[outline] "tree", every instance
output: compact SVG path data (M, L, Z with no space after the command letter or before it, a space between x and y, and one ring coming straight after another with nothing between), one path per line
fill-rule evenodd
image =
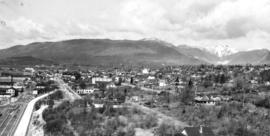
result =
M162 123L156 130L155 135L160 136L173 136L177 134L178 132L177 128L173 125L168 124L166 123Z
M224 74L223 73L220 77L220 83L223 84L226 82L226 78Z
M75 80L79 80L81 78L81 74L79 72L75 72L74 74L75 78Z
M193 102L195 95L195 93L192 88L188 87L187 87L182 91L181 96L181 102L183 102L185 104L189 104Z
M100 83L99 85L98 83L98 87L102 93L102 96L105 96L105 92L107 89L106 88L106 84L104 83Z
M175 81L175 86L178 86L179 84L179 77L177 77Z
M238 124L236 128L234 129L236 129L234 133L234 136L256 136L256 133L253 132L247 129L247 125L245 124L248 122L238 122L240 123L236 123Z
M261 100L260 100L255 103L256 106L261 107L270 108L270 98L265 98Z
M65 121L64 120L60 118L57 118L53 120L49 120L48 123L47 121L44 127L46 132L52 133L56 133L62 130L63 128L63 124L66 124L64 123Z
M203 82L203 86L206 88L210 87L214 84L209 80L207 80Z
M236 89L243 89L244 83L244 82L243 78L237 78L236 80L236 84L235 85Z
M82 83L81 81L79 85L81 89L86 89L87 86L85 82L83 80Z
M260 74L262 81L270 81L270 70L264 70L266 71L262 71Z
M50 99L48 101L49 108L52 108L54 104L54 100Z
M134 84L134 79L135 78L131 77L130 82L130 84Z
M193 87L193 83L191 79L190 79L188 83L188 87L191 88Z

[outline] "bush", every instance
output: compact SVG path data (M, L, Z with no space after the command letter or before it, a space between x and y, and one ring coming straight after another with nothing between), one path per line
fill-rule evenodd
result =
M135 136L135 129L132 127L128 127L122 128L123 127L120 128L114 133L118 136Z
M39 110L41 106L41 101L39 101L35 103L34 108L35 111Z
M157 136L165 136L177 134L179 132L175 126L167 124L168 123L163 123L156 129L155 134Z
M63 99L63 92L59 90L49 96L51 98L49 99L58 100Z
M152 115L146 115L143 121L144 121L144 127L143 128L149 129L157 126L158 124L158 118L157 120L156 116Z
M49 108L52 108L54 105L54 100L50 99L48 101Z
M48 123L47 121L44 127L44 129L46 132L55 133L61 131L63 129L63 125L65 122L64 120L60 118L56 118L56 119L49 120Z
M264 98L266 99L258 100L255 104L256 106L261 107L270 108L270 99L268 98Z

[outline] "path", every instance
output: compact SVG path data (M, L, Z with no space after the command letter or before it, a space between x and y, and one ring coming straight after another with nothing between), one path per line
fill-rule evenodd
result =
M159 120L159 123L163 122L167 122L169 121L175 125L180 127L182 128L189 127L189 125L187 123L180 121L173 117L168 116L162 113L161 112L154 109L149 108L145 106L137 104L137 103L130 102L129 104L130 104L135 107L141 110L141 111L146 113L147 114L156 114Z

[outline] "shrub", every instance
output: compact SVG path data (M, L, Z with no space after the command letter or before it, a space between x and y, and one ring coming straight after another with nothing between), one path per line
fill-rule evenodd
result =
M65 121L59 118L54 119L50 120L47 122L46 123L44 127L44 130L47 132L53 133L61 131L63 129L63 125Z
M49 96L51 98L49 99L58 100L63 99L63 92L59 90Z
M152 115L146 115L143 121L144 121L144 128L145 128L149 129L157 126L158 124L158 120L156 116Z
M175 126L167 124L168 123L162 123L156 130L155 132L156 136L165 136L177 134L179 132Z
M261 107L270 108L270 99L269 98L265 98L265 99L260 100L255 103L256 106Z
M39 101L35 103L34 108L35 111L39 110L41 106L41 102Z

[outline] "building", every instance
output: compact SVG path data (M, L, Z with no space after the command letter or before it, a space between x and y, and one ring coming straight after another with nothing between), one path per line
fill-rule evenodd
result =
M38 83L37 83L33 91L33 94L41 94L45 92L46 90L46 84L42 82Z
M25 88L24 84L25 78L19 77L14 77L10 76L12 77L0 77L0 88L8 89L9 88L13 88L22 92L23 92L24 88Z
M93 77L92 80L92 84L96 84L96 82L112 82L112 78L104 77Z
M148 68L144 68L143 70L142 68L142 74L149 74L149 70L150 71Z
M0 88L0 97L16 97L18 94L18 90L14 88L10 87L12 88Z
M114 83L110 82L111 83L106 84L106 87L107 89L112 88L116 88L116 85Z
M36 71L32 68L25 68L23 72L23 75L28 76L33 76L35 72Z
M162 87L166 87L167 83L166 85L166 80L159 80L159 86Z
M10 82L16 83L17 82L22 83L26 80L28 79L25 77L20 77L6 76L1 76L0 78L0 82L3 83L3 82L7 82L12 83Z
M97 90L99 89L91 88L89 89L80 89L76 90L77 93L81 95L92 94Z

